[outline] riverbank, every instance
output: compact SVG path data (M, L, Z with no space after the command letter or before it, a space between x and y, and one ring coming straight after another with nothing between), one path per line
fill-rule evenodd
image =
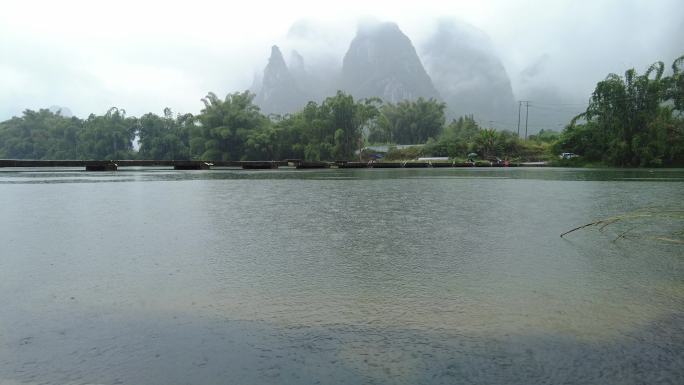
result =
M276 169L280 167L293 167L299 169L352 168L400 168L463 167L542 167L547 166L547 162L524 162L518 163L482 161L467 162L449 161L409 161L387 162L369 161L365 162L359 161L338 161L330 162L295 160L269 161L232 161L184 160L34 160L0 159L0 168L26 168L84 167L86 171L115 171L121 167L172 167L177 170L206 170L215 167L251 169Z

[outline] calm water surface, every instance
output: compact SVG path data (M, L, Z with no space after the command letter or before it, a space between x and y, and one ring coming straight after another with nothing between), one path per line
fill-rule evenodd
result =
M684 210L684 170L477 169L273 171L216 170L181 172L143 169L91 174L75 170L32 170L0 169L0 384L128 384L132 385L219 384L680 384L684 376L684 245L671 241L684 231L681 219L646 218L578 231L561 240L559 234L582 224L640 209Z

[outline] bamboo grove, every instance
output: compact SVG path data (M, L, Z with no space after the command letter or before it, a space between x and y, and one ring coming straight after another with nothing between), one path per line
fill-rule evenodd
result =
M645 73L640 75L633 69L627 70L623 77L612 73L604 80L598 83L591 97L589 105L585 112L576 117L564 130L556 146L558 150L580 153L587 159L617 166L639 166L684 165L684 55L675 60L671 67L673 73L669 76L664 76L665 66L661 61L651 65Z

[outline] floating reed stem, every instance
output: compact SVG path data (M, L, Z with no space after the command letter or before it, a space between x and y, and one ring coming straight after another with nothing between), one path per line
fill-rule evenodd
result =
M684 221L684 210L678 209L654 208L644 208L620 215L608 218L598 220L578 226L559 235L562 238L571 233L589 227L597 226L601 233L609 226L618 222L632 220L640 218L650 218L662 220L667 219L678 221ZM666 237L660 236L651 238L657 240L680 244L684 244L684 239L677 238L684 238L684 231L680 231ZM629 229L619 234L612 242L626 238L626 235L642 225L634 225Z

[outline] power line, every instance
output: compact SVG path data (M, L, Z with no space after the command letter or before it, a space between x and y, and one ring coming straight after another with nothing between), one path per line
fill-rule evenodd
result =
M530 107L533 108L540 110L547 111L568 112L573 112L586 109L587 108L583 108L581 109L576 107L574 108L570 107L566 108L560 107L555 107L539 106L538 104L534 103L535 104L530 103Z
M518 117L517 132L518 138L520 135L520 122L521 108L523 103L525 103L526 107L525 129L526 134L527 132L528 119L529 109L529 101L519 101L518 104Z
M553 103L541 102L543 103L538 102L534 102L535 105L548 106L586 106L590 103L587 102L583 103Z
M496 123L500 125L504 125L509 127L513 126L517 123L513 122L500 121L492 120L488 120L487 123ZM541 128L549 126L558 125L563 125L564 123L545 124L541 123L539 124L529 124L530 129L531 128Z
M518 105L518 117L517 130L517 134L519 138L520 124L521 106L521 102L519 100Z
M518 118L516 123L492 120L486 121L491 125L497 123L504 126L504 129L515 126L518 137L520 137L522 118L522 106L525 105L525 126L524 139L526 140L528 136L528 132L529 128L540 128L563 127L568 123L556 123L533 125L529 125L529 111L530 107L540 115L548 117L554 115L571 115L576 116L582 114L591 103L561 103L535 102L528 100L520 100L518 103ZM603 101L617 102L620 101L630 101L642 99L640 97L626 96L615 98L603 98ZM482 126L481 121L477 122Z
M516 122L500 121L492 120L485 121L491 125L496 125L508 129L516 126ZM541 128L558 127L562 127L567 123L551 123L549 124L529 124L528 127L531 128ZM477 121L481 126L482 121Z
M529 107L529 101L527 101L525 102L526 106L526 110L525 127L525 138L523 139L527 140L528 125Z
M576 108L585 108L592 104L591 98L589 102L579 103L562 103L540 102L536 102L526 101L530 103L530 107L537 108L542 108L552 110L557 110L561 111L566 110L573 110ZM613 102L638 101L642 101L646 98L643 96L637 96L626 95L618 97L606 97L600 98L602 101ZM527 102L525 101L519 101L519 107L520 103Z

